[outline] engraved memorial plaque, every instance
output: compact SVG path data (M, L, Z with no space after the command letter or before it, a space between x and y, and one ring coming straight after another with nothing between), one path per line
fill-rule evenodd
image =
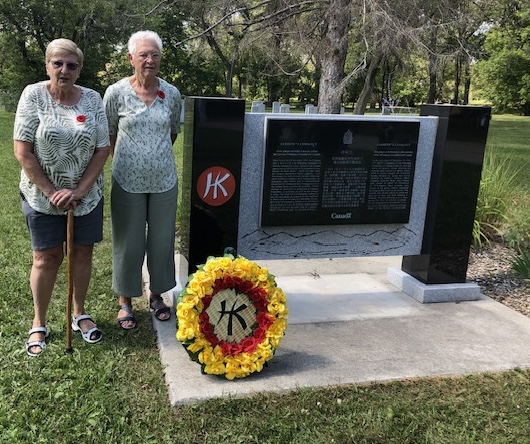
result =
M360 120L293 120L271 119L267 121L261 220L261 226L408 223L419 133L419 122L383 120L376 121Z

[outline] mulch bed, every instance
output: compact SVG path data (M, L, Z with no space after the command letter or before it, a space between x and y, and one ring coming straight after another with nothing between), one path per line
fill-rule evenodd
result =
M484 247L479 251L472 250L470 255L467 276L468 281L477 283L480 287L483 294L525 315L530 317L530 280L517 277L513 271L511 266L512 258L517 254L515 250L499 243L495 243Z

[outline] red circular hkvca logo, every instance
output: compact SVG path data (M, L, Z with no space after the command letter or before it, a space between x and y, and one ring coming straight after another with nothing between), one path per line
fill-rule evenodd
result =
M225 168L218 166L213 166L202 172L197 181L197 192L200 198L207 204L211 206L219 206L227 202L234 195L236 187L235 179L232 173Z

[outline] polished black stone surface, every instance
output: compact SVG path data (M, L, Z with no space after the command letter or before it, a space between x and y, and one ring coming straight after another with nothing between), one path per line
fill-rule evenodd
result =
M403 257L402 270L426 284L464 283L466 278L474 219L480 183L485 148L492 108L484 107L441 105L424 105L421 109L421 115L440 116L430 185L425 228L421 254Z
M419 122L407 122L394 120L376 121L341 120L334 117L327 120L312 120L274 119L267 122L261 226L331 225L405 223L409 221L411 198L419 136Z
M240 99L188 97L185 103L184 148L183 157L181 223L181 251L188 261L190 273L207 260L208 256L222 256L226 248L237 249L241 170L245 106L245 101Z

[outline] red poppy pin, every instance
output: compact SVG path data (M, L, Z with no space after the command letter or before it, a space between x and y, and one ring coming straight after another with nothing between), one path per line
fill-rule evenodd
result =
M158 96L162 99L166 98L165 97L165 95L163 91L162 90L158 90L157 93Z
M86 121L86 116L84 115L78 115L76 118L77 121L81 123Z

